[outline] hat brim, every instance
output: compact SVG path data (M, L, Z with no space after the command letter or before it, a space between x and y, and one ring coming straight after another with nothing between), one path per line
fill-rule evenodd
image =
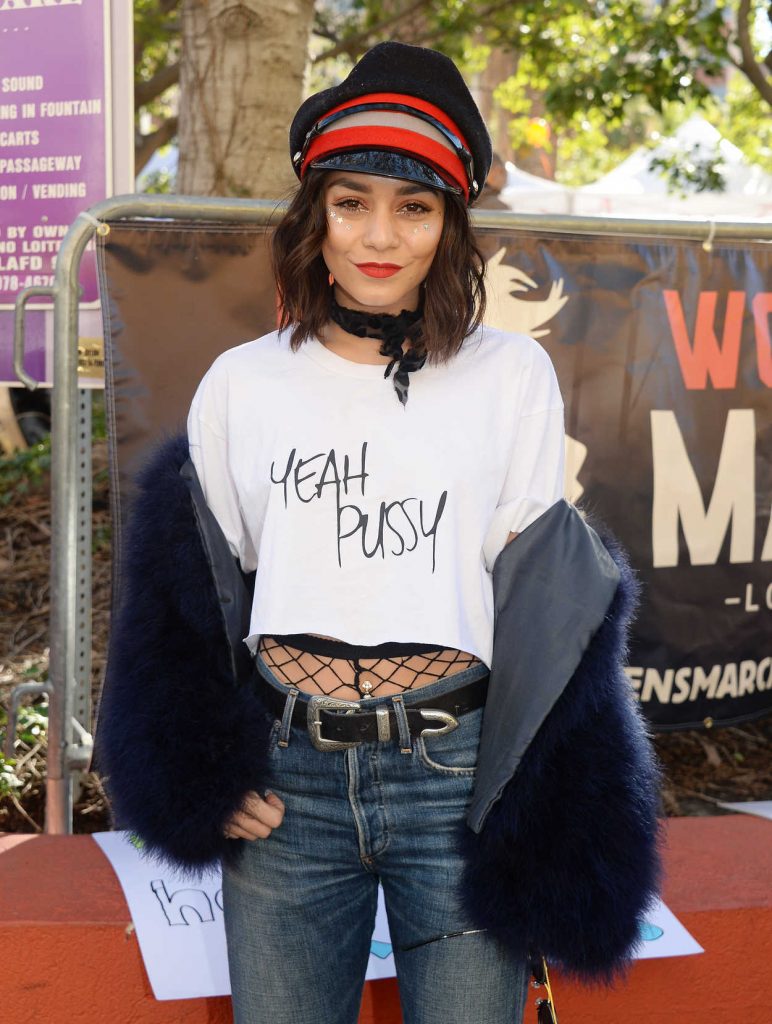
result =
M404 180L424 185L430 189L462 195L462 190L456 185L449 183L429 165L405 154L387 150L358 150L338 152L311 162L309 168L321 170L342 170Z

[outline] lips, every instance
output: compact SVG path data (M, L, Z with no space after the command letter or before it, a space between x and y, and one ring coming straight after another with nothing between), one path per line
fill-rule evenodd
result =
M356 264L356 266L361 272L370 277L381 278L386 278L392 276L403 268L400 265L390 264L370 263Z

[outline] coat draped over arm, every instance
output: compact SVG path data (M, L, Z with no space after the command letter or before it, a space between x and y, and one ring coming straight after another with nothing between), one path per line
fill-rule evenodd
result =
M627 635L637 596L637 583L619 545L592 529L573 506L560 500L504 548L493 567L494 647L475 789L463 837L468 866L463 896L473 926L496 929L504 941L523 953L543 954L582 980L611 982L629 966L646 912L656 899L661 879L658 818L660 772L643 717L624 672ZM164 441L143 469L128 524L121 584L114 611L108 665L96 736L96 760L111 801L114 827L136 832L149 852L189 875L241 855L244 840L226 840L222 827L252 789L263 794L266 777L265 750L271 724L245 644L253 580L243 575L206 503L183 436Z

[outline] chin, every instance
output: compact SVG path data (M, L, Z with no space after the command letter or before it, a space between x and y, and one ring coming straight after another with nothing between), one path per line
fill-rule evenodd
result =
M394 312L398 313L404 308L415 308L418 303L418 286L413 286L409 290L379 287L366 287L346 288L344 284L338 282L340 286L340 293L339 301L341 305L376 310L380 312Z

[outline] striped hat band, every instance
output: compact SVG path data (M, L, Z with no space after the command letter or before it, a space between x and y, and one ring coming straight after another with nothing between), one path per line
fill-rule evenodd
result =
M293 156L302 177L310 165L336 154L356 151L377 150L401 153L426 164L454 191L460 192L469 200L470 188L477 192L477 183L472 180L472 159L467 145L453 121L438 107L412 96L388 93L373 93L345 103L331 110L307 132L303 150Z

